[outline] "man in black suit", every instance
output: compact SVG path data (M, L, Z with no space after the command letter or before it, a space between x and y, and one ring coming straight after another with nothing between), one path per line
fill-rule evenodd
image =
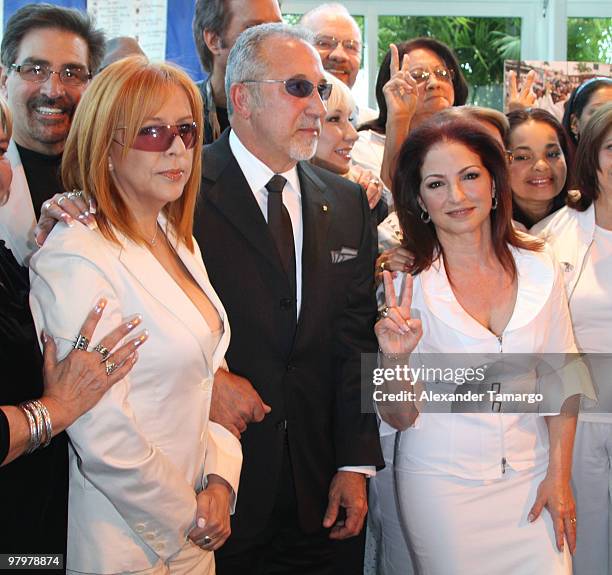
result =
M373 330L376 308L374 296L372 236L367 202L360 186L305 162L314 155L328 94L321 61L306 31L279 24L266 24L249 29L239 37L229 56L226 79L231 130L205 149L201 196L194 229L212 282L227 311L233 335L226 358L231 373L247 378L271 411L261 423L250 425L242 435L244 461L231 538L217 554L218 575L250 573L322 574L342 572L334 565L340 540L360 534L367 508L366 479L382 462L375 419L360 410L360 353L377 351ZM215 386L226 384L216 378Z

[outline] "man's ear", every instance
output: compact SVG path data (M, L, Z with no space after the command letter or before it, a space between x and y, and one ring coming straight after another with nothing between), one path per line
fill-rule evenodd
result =
M252 111L252 95L246 85L241 83L234 83L230 88L230 100L235 114L245 119L250 118Z
M8 99L7 84L8 75L7 72L7 68L4 66L0 66L0 94L5 98L3 99Z
M218 55L224 47L223 39L216 33L207 29L202 32L204 41L206 45L213 55Z

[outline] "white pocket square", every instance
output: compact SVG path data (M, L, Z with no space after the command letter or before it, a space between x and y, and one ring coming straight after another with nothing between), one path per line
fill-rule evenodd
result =
M331 250L331 257L332 263L341 263L355 258L358 254L358 250L356 249L345 247L343 247L339 250Z

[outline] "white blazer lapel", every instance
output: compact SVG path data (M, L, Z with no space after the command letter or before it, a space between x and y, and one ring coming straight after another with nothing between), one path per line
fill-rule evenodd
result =
M13 172L13 176L9 198L6 204L0 208L0 238L5 240L7 247L11 249L15 257L20 264L26 266L32 253L36 250L33 231L36 224L35 215L30 193L22 163L15 143L11 139L7 153Z
M206 322L192 301L167 272L160 273L161 265L148 249L133 242L124 236L118 234L123 247L119 255L119 259L126 269L142 286L150 294L187 327L196 339L206 359L210 364L209 349L210 330ZM219 313L224 325L224 333L212 359L211 370L219 365L229 342L229 327L227 323L226 314L208 279L203 263L182 244L176 242L175 236L170 232L168 238L174 246L179 257L214 305ZM160 216L159 222L164 230L166 226L166 219Z

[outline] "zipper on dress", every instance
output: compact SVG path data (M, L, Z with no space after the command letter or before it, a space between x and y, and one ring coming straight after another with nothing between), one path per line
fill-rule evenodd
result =
M502 456L501 461L501 466L502 474L506 473L507 460L505 456ZM503 353L503 333L497 337L499 345L499 353ZM503 441L504 434L503 425L503 419L500 417L499 419L501 428L502 446L502 450L504 450Z

